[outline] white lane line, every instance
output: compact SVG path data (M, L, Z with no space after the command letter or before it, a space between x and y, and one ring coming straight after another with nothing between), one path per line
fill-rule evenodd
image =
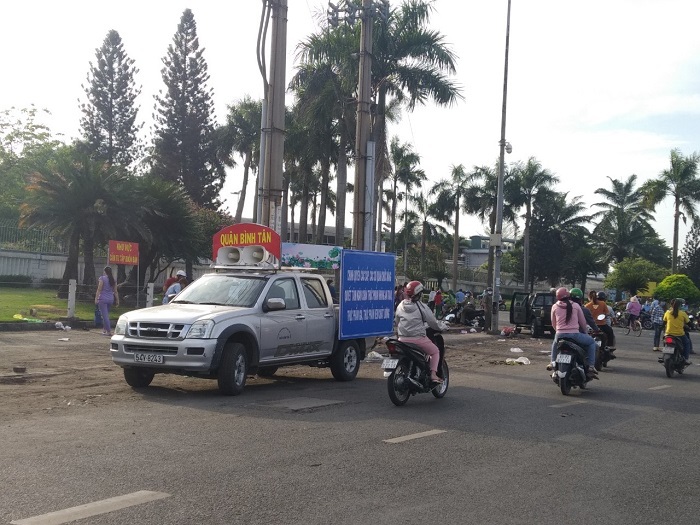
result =
M385 440L383 442L392 444L399 443L415 439L441 434L448 431L442 430L436 430L432 430L418 433L404 436Z
M552 405L549 405L550 408L563 408L573 406L580 404L584 404L588 402L584 400L575 400L577 401L573 401L565 403Z
M649 390L660 390L668 388L671 388L671 385L659 385L661 386L657 386L649 388Z
M170 497L170 494L160 492L148 491L139 491L133 493L115 497L49 513L24 519L12 521L11 525L59 525L81 519L111 512L125 508L161 499Z

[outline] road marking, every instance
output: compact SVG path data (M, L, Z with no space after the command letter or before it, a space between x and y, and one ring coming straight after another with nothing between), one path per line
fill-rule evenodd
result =
M299 411L306 410L340 404L344 404L344 401L304 397L298 397L294 398L291 398L279 400L271 403L265 403L259 406L265 406L275 408L280 408L295 411Z
M166 493L150 491L139 491L133 493L115 497L49 513L24 519L12 521L11 525L58 525L98 515L149 502L169 497L172 495Z
M657 386L649 388L649 390L660 390L668 388L671 388L671 385L659 385L661 386Z
M436 430L432 430L418 433L404 436L385 440L383 442L392 444L399 443L415 439L441 434L448 431L442 430Z
M563 408L573 406L580 404L584 404L588 402L584 400L575 400L577 401L573 401L565 403L552 405L549 405L550 408Z

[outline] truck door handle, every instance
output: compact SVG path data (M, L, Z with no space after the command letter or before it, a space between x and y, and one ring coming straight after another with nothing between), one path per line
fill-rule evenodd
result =
M300 314L295 317L296 320L304 320L305 318L305 316Z
M329 313L325 313L324 316L324 318L330 318L334 317L333 314Z

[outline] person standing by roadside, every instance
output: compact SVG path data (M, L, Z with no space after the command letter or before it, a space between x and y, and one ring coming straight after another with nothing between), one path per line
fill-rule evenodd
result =
M163 287L163 292L166 292L168 288L174 284L178 281L180 277L186 277L186 273L182 270L178 270L174 276L172 275L167 279L165 281Z
M103 321L103 328L102 335L108 336L112 335L109 317L109 310L111 305L119 306L119 298L116 284L111 267L106 266L103 273L98 280L98 286L95 297L95 303L98 307Z
M442 293L440 289L439 288L436 292L435 299L434 297L435 305L435 314L436 318L440 318L442 314L443 300Z
M189 284L185 275L178 275L178 280L168 288L164 294L162 304L168 304L172 299L176 295L185 287Z
M653 351L661 351L660 344L661 334L664 328L664 311L658 300L654 300L651 305L650 314L654 330Z

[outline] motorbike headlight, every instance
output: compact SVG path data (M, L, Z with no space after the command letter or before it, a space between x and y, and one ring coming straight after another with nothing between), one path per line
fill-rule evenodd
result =
M191 339L205 339L209 338L214 327L215 323L211 320L201 320L203 321L198 321L193 324L188 332L186 338Z
M124 316L120 316L116 324L114 331L114 335L125 335L127 330L128 322L127 318Z

